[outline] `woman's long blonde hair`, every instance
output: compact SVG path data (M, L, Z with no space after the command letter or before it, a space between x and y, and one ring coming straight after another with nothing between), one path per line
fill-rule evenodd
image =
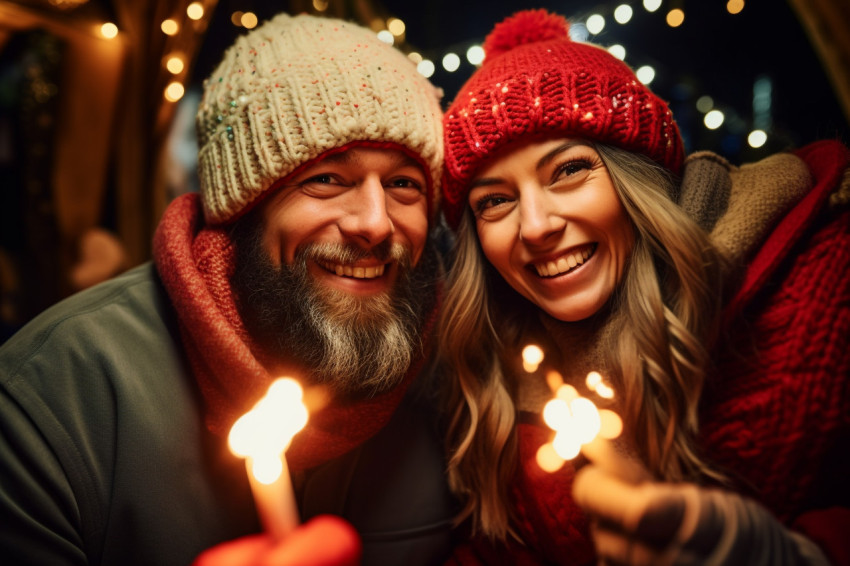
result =
M594 144L610 175L616 191L636 232L635 244L624 277L609 305L617 343L606 363L624 404L620 407L645 465L659 478L674 480L718 477L694 448L698 424L698 404L709 362L708 349L715 336L721 312L725 266L721 255L711 244L707 234L672 201L674 182L668 172L643 156L601 144ZM517 470L518 451L516 430L518 381L509 368L527 334L539 328L539 311L510 288L483 256L470 210L462 219L454 250L441 323L440 341L443 370L450 378L449 395L450 420L448 432L450 486L465 502L459 521L470 517L475 531L500 540L514 533L508 489Z

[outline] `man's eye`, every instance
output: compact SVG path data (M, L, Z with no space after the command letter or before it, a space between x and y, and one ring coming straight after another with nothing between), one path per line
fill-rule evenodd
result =
M390 181L388 186L395 188L410 188L415 189L421 192L422 190L422 184L412 179L406 178L398 178Z
M320 174L311 177L302 181L302 184L313 184L311 183L320 184L334 184L338 182L332 175L328 174Z

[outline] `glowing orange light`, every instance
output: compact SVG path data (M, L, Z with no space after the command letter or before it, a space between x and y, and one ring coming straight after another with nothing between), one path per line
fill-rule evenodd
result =
M175 20L171 19L165 19L161 24L161 31L167 35L172 36L176 34L179 30L179 26Z
M666 21L669 26L674 28L680 26L684 22L685 16L684 11L677 8L672 10L668 13L666 17Z
M236 421L230 431L227 442L235 455L245 458L250 483L258 511L267 531L277 538L285 537L298 523L298 513L284 454L295 434L303 428L308 419L308 412L302 401L303 392L299 384L291 378L281 378L272 383L266 395L249 411Z

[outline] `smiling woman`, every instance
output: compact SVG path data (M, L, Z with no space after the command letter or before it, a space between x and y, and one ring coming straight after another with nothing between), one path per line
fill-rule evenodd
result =
M481 248L487 259L513 288L556 319L567 321L583 320L600 310L620 283L634 243L634 233L603 161L592 145L561 139L519 144L490 161L473 180L468 199L475 216Z
M825 341L831 352L821 371L811 372L810 356L788 354L802 350L801 336L826 335L850 321L850 226L846 182L850 151L836 142L821 143L739 168L708 151L684 157L682 137L667 104L638 80L630 68L602 48L570 40L567 20L542 10L522 11L498 24L484 42L485 59L445 112L446 174L443 181L444 211L457 236L440 329L442 366L448 382L450 484L465 505L461 516L478 537L465 549L473 555L562 564L588 564L601 560L619 564L704 563L825 563L824 553L846 545L843 536L824 538L821 532L791 533L791 524L799 516L818 517L814 525L835 524L835 514L821 512L820 478L831 475L850 431L842 416L850 407L850 332ZM540 419L546 402L567 388L589 395L587 376L596 371L610 379L616 395L603 403L623 416L623 431L610 450L590 451L559 469L542 471L535 456L553 434ZM826 489L841 509L839 524L848 525L850 499L841 479ZM546 352L539 367L523 368L521 351L531 343ZM830 392L826 412L800 400ZM777 439L776 421L795 424ZM682 544L695 554L680 556ZM803 461L805 472L789 471ZM792 484L797 497L784 495Z

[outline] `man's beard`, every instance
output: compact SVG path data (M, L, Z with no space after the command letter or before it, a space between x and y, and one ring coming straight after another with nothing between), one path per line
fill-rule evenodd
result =
M236 270L231 280L240 314L247 331L264 353L301 366L308 382L327 385L339 394L349 397L370 396L389 390L402 380L413 361L422 354L424 323L436 301L436 279L441 268L433 244L427 244L417 267L411 268L410 250L398 245L381 245L369 252L350 244L309 244L298 248L292 265L273 265L261 242L262 223L246 218L233 234L236 250ZM319 258L324 263L347 264L359 259L373 256L384 262L391 260L398 264L398 277L391 291L371 296L357 296L316 283L309 274L306 264Z

